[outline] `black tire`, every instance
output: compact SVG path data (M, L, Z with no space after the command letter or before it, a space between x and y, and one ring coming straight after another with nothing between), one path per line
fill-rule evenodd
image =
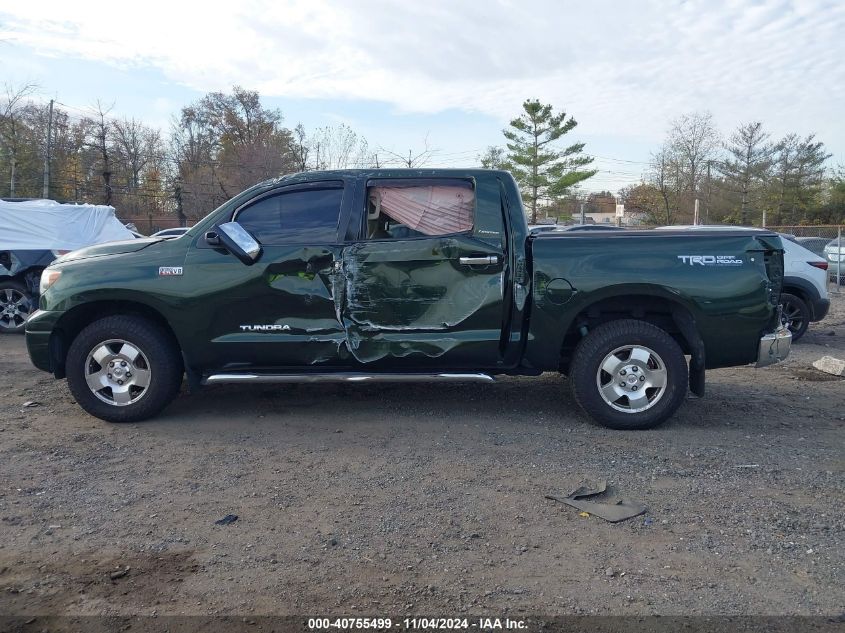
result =
M72 342L66 360L66 371L69 388L79 405L91 415L110 422L137 422L153 417L172 401L179 391L183 374L182 359L175 341L161 327L142 317L126 315L116 315L103 318L84 328ZM96 393L88 384L88 376L95 382L99 375L104 387ZM115 356L105 356L102 365L97 361L95 352L105 349ZM130 381L137 380L139 375L145 375L146 387L130 385ZM119 405L117 389L127 394L125 404ZM123 377L125 388L114 383ZM113 371L106 380L101 373ZM116 365L115 369L108 370L110 361ZM129 355L119 353L125 349L130 349ZM139 352L132 361L132 351ZM135 377L131 378L131 371L135 371Z
M782 314L784 322L792 334L792 342L796 341L802 337L807 330L809 325L811 316L809 307L805 301L800 297L790 293L782 292L780 297L780 301L783 308Z
M672 337L660 328L643 321L626 319L605 323L592 330L576 347L570 366L569 379L575 400L588 415L604 426L615 429L632 430L654 428L672 416L684 401L688 388L688 369L682 349ZM611 403L602 394L602 388L616 390L615 384L625 393ZM637 349L638 358L643 352L651 352L646 361L633 359L633 348ZM644 398L642 410L632 409L633 398ZM601 369L606 361L608 367L620 363L612 375ZM658 383L662 379L662 388L650 387L651 381ZM625 347L631 347L631 357L625 359ZM616 356L610 357L613 352L621 349Z
M10 279L0 280L0 333L24 333L26 320L36 307L36 300L30 293L25 284Z

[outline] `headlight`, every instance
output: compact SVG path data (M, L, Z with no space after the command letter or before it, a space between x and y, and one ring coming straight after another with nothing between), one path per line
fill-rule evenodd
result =
M62 273L58 270L48 268L43 271L40 279L39 290L39 294L43 295L60 277Z

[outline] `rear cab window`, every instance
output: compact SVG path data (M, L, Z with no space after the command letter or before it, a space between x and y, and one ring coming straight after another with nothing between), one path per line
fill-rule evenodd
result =
M366 192L365 240L393 240L469 233L473 230L476 202L474 189L471 182L457 179L442 180L408 179L381 179L368 181Z

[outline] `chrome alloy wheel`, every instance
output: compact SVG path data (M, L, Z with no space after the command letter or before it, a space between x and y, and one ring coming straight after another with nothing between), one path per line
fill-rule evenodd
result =
M25 294L14 288L5 288L0 291L0 327L7 329L13 329L20 328L26 321L31 311L32 306L29 299Z
M116 406L126 406L135 403L147 393L151 377L150 365L144 353L134 345L121 339L110 339L99 344L89 352L85 366L85 377L88 387L97 398L108 404Z
M627 413L636 413L647 410L659 402L666 390L667 373L665 364L658 354L649 348L641 345L627 345L615 349L603 359L597 372L596 382L602 399L615 410Z

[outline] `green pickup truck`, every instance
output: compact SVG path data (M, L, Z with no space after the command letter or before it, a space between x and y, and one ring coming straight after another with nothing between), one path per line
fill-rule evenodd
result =
M67 381L75 400L90 414L112 422L138 421L156 415L178 394L185 375L190 389L222 383L365 382L377 381L493 381L495 375L533 375L553 371L566 375L577 404L598 422L616 429L643 429L662 423L682 405L688 390L702 397L706 369L755 363L761 367L785 358L791 344L790 332L781 326L779 300L784 265L778 236L759 232L619 231L529 232L517 185L508 172L489 170L387 170L305 172L260 183L222 205L180 238L107 243L75 251L56 260L42 274L40 307L26 323L26 341L33 364Z

